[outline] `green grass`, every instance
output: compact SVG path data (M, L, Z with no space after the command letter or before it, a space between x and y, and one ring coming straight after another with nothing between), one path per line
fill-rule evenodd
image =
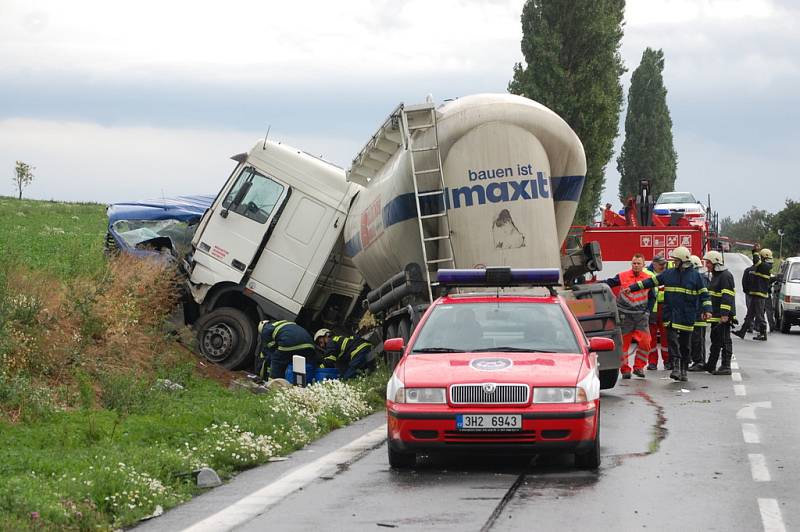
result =
M22 265L56 275L62 281L81 275L96 275L104 269L103 242L106 229L105 205L90 203L65 203L29 200L0 197L0 250L2 263L9 265Z
M196 359L164 334L157 321L146 328L142 321L158 303L135 277L119 278L126 270L107 266L102 247L106 224L104 205L19 200L0 197L0 530L107 530L132 525L159 506L168 509L198 493L190 471L207 464L224 478L289 452L328 432L382 407L387 370L345 384L337 381L304 390L292 387L261 395L227 389L217 381L204 377L197 369ZM160 378L183 384L184 390L166 391L155 385Z

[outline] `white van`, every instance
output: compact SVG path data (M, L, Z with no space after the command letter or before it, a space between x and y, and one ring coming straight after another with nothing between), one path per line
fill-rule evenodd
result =
M800 325L800 257L792 257L784 260L779 271L776 284L774 290L774 305L776 322L782 333L789 333L790 329L792 325Z

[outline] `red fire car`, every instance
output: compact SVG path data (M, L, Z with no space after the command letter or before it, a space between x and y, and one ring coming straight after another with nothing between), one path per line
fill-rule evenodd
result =
M390 465L395 468L415 467L417 453L444 452L489 452L535 454L547 451L574 453L576 466L593 470L600 465L599 437L600 389L596 351L614 350L614 342L606 337L588 340L564 301L552 288L559 281L559 271L546 269L513 270L506 268L491 268L484 270L441 270L438 281L445 286L550 286L549 295L481 293L451 295L439 298L429 307L406 346L401 338L387 339L383 347L388 351L405 351L387 386L388 454Z

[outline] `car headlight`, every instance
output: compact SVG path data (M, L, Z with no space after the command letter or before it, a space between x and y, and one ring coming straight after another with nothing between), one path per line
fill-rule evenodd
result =
M434 404L442 404L446 403L446 394L444 388L399 388L395 395L394 402L399 403Z
M585 402L585 394L582 389L574 387L536 387L533 393L533 403L566 403Z

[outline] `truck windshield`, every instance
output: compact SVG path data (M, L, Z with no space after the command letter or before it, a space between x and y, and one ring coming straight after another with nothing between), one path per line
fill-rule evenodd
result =
M412 351L417 352L501 351L512 352L557 352L580 353L575 336L561 307L555 304L542 303L506 302L499 301L495 303L464 303L440 305L434 307L413 345Z
M282 195L284 189L283 185L261 174L251 167L245 167L223 202L223 207L260 223L265 223ZM250 186L238 205L233 204L234 200L245 185Z

